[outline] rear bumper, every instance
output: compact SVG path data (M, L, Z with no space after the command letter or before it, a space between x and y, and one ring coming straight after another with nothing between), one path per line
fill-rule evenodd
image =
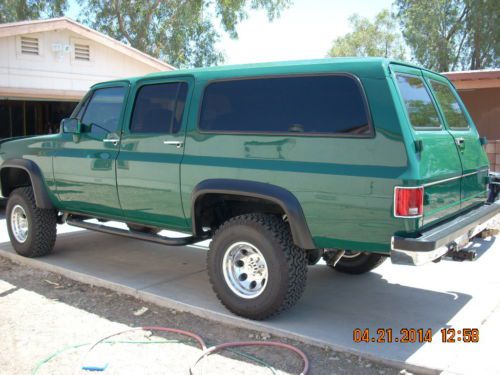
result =
M489 221L500 212L500 199L493 203L484 205L457 217L438 226L421 233L420 237L414 238L409 238L397 236L393 236L391 240L391 261L396 264L419 265L427 263L441 257L449 251L451 245L462 242L469 239L487 227Z

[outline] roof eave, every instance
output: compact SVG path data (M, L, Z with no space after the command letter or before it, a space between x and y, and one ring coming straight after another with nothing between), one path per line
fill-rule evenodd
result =
M160 71L178 69L173 66L136 49L99 32L77 22L67 17L56 18L40 20L15 22L0 25L0 38L24 34L36 33L61 29L68 29L78 34L83 35L89 39L107 46L121 53L131 56L140 61Z

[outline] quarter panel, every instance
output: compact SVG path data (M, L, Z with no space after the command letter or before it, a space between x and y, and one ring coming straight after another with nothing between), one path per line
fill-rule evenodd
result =
M409 230L413 222L395 219L392 215L393 187L401 182L400 178L407 171L407 156L400 132L398 119L394 110L392 96L385 79L373 79L363 78L362 83L366 92L376 134L374 138L340 138L324 136L229 134L202 134L196 128L197 116L190 116L184 157L181 168L181 188L185 213L190 212L185 202L190 202L193 190L198 183L209 178L220 178L249 180L273 184L285 188L294 194L301 204L310 230L317 247L335 247L371 251L390 251L390 237L397 231ZM199 105L200 94L206 82L199 81L193 99L193 105Z

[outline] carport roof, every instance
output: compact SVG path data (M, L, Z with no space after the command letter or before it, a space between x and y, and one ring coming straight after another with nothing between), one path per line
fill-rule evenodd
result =
M453 83L458 90L469 89L496 88L500 88L500 69L493 69L491 70L475 70L465 71L451 72L441 73L444 75L453 82Z

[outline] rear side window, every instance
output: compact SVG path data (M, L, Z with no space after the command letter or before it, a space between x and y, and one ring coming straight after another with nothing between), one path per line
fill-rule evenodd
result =
M427 90L422 79L416 77L398 74L396 75L398 86L405 104L406 109L412 126L417 129L434 128L440 128L440 123L437 111Z
M208 85L205 91L200 117L199 128L205 131L232 132L310 134L334 134L350 136L367 136L371 134L366 107L360 86L356 80L351 77L342 75L328 75L323 76L265 78L213 82Z
M188 85L184 82L176 82L172 83L158 84L143 86L139 91L136 98L130 129L130 133L159 133L170 134L178 132L181 126L183 113L186 100Z
M115 87L111 88L96 89L86 108L81 122L86 125L92 125L91 129L91 133L100 134L112 133L117 131L119 127L119 120L123 104L126 91L126 87Z
M447 123L450 128L457 128L468 129L468 122L456 97L451 90L446 84L431 80L431 86L435 94L435 96L444 114Z

